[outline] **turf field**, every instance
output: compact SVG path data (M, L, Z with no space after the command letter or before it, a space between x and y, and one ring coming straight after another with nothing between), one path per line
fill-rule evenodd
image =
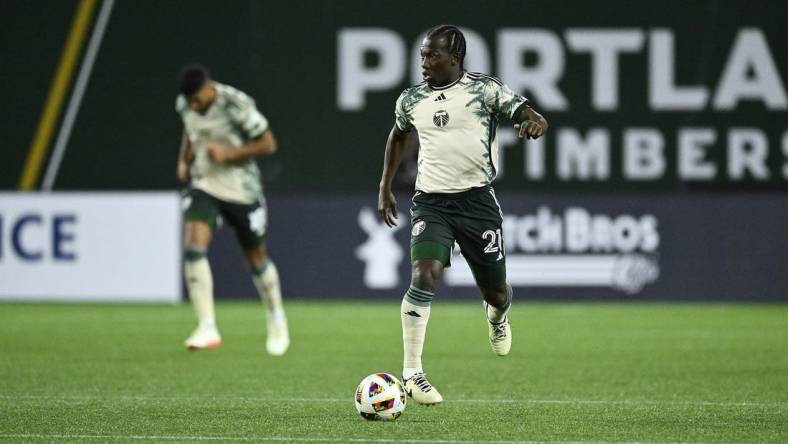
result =
M354 410L352 398L357 383L367 374L381 370L399 374L401 349L398 304L292 302L287 305L293 346L285 357L273 358L264 354L263 315L260 305L249 303L220 303L217 310L225 344L210 352L186 352L181 344L194 325L189 306L0 304L0 441L53 442L408 442L412 443L607 442L788 442L788 306L743 305L559 304L518 304L511 314L515 342L511 356L499 359L490 351L480 304L434 303L425 349L427 374L444 395L445 403L434 408L410 404L396 423L365 422Z

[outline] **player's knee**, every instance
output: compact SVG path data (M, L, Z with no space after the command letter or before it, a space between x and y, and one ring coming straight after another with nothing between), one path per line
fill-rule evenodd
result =
M483 297L486 302L495 307L501 308L507 305L509 301L508 293L506 286L501 288L480 288Z
M258 268L267 262L267 256L264 248L261 246L247 249L243 252L249 266L253 269Z
M434 293L437 286L437 282L440 277L441 271L441 267L439 266L427 263L418 263L413 265L411 284L414 287L418 289Z
M195 248L207 249L209 243L211 238L211 228L205 224L197 222L187 222L184 231L184 245L186 249Z

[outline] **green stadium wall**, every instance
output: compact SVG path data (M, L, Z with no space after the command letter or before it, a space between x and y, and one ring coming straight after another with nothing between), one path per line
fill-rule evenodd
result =
M261 163L269 191L374 191L378 183L385 139L393 123L393 104L400 91L413 83L415 53L422 31L438 22L458 23L469 32L468 68L489 71L529 97L551 122L551 131L540 145L512 140L512 132L502 132L504 167L497 188L514 191L652 191L681 193L699 191L785 191L788 177L788 116L785 92L788 81L787 2L703 1L632 2L628 1L527 3L458 1L445 3L346 0L298 3L261 1L121 1L116 1L53 189L60 190L164 190L177 188L174 169L181 125L173 109L176 75L182 64L198 61L210 66L217 80L234 85L254 97L280 140L280 153ZM0 3L3 64L0 77L8 89L2 112L4 161L0 163L0 189L16 188L78 1L31 2L10 0ZM617 69L599 51L615 46ZM636 150L654 142L658 155ZM381 44L365 51L358 49L371 42Z

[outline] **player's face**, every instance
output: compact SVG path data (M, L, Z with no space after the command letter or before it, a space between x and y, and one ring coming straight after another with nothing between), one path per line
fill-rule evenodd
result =
M212 103L215 96L213 86L207 81L196 93L188 97L187 101L191 109L203 115L206 112Z
M422 74L425 81L432 86L443 86L456 79L456 76L459 71L457 57L451 54L447 51L448 43L445 37L432 38L425 38L420 49L421 58Z

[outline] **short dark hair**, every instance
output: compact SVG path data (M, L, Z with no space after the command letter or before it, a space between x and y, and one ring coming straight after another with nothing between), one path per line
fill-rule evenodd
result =
M427 38L445 37L447 41L447 49L450 54L458 54L461 68L463 65L466 52L466 40L461 30L457 26L444 24L436 26L427 31Z
M198 64L191 64L185 66L182 68L178 78L178 88L180 93L187 97L192 95L199 91L206 82L210 80L210 74L208 70L205 66Z

